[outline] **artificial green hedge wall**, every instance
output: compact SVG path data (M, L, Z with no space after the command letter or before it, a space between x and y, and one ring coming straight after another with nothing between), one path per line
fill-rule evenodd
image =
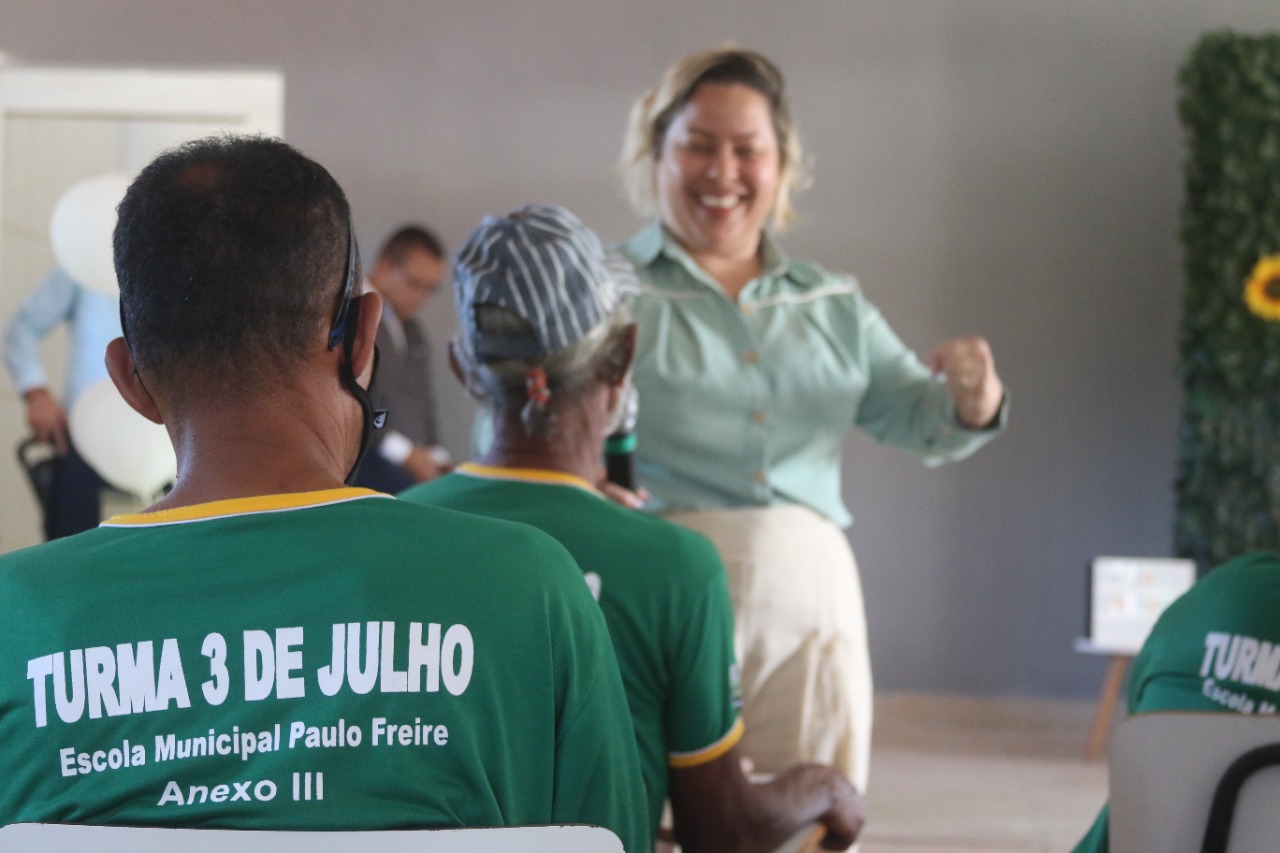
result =
M1176 552L1196 559L1202 571L1235 554L1258 548L1280 549L1280 320L1259 316L1245 301L1245 284L1257 270L1267 274L1266 259L1280 254L1280 35L1246 36L1228 31L1206 35L1193 49L1180 73L1180 113L1189 148L1185 169L1186 197L1181 226L1186 278L1179 372L1186 387L1177 482ZM1280 276L1271 281L1254 278L1255 309L1273 299L1276 318L1280 318Z

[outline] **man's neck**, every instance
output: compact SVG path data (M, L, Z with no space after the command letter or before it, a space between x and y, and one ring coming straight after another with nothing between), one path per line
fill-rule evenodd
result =
M357 404L348 396L345 400L331 399L327 404L298 391L265 399L237 400L234 404L205 406L166 423L177 454L178 474L173 490L147 510L172 509L206 502L263 495L308 492L342 487L350 462L350 449L359 436L344 430L332 407Z
M566 413L562 423L557 423L554 434L549 437L534 437L527 435L519 422L498 423L493 444L479 460L482 464L496 467L547 470L573 475L592 484L598 483L602 473L603 437L592 434L582 418Z

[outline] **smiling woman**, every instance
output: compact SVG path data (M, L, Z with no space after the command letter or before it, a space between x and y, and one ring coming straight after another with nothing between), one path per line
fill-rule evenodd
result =
M759 272L759 236L771 212L779 188L781 168L777 137L772 125L768 103L763 95L746 85L706 83L698 88L672 122L665 135L656 175L661 218L698 264L721 280L732 298Z
M715 541L728 573L743 691L744 752L761 772L776 772L801 760L833 764L865 790L870 740L871 680L863 606L855 561L841 528L851 521L840 497L840 441L853 425L937 463L967 456L1000 431L1004 422L1004 390L985 339L950 340L933 349L925 364L900 341L851 278L787 257L770 232L791 219L790 192L804 179L803 161L780 70L759 53L730 47L707 51L679 61L634 105L621 164L633 203L639 213L659 219L622 247L644 284L633 305L640 334L633 376L640 398L637 470L657 509Z

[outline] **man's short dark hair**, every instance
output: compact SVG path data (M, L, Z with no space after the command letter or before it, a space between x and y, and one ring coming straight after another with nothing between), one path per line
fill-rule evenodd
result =
M394 263L401 263L409 252L416 249L426 251L434 257L443 260L445 256L443 244L433 231L419 225L408 225L399 229L386 240L379 254L379 258L386 258Z
M219 136L190 142L163 153L140 173L121 202L114 238L114 259L120 287L122 321L135 362L143 374L175 393L205 394L288 382L289 368L302 360L311 347L324 347L326 321L332 318L346 273L351 214L345 194L327 170L280 140L265 137Z

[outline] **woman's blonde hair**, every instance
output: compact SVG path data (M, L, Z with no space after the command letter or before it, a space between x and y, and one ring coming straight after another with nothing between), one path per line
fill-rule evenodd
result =
M762 94L768 103L781 157L779 188L771 214L771 225L781 230L795 217L790 198L791 191L808 186L808 171L796 129L791 119L783 75L771 61L759 53L732 45L726 45L689 56L676 62L667 69L657 86L644 93L632 106L619 165L629 201L636 212L646 218L659 214L655 188L655 163L660 156L667 129L701 84L708 83L744 85Z

